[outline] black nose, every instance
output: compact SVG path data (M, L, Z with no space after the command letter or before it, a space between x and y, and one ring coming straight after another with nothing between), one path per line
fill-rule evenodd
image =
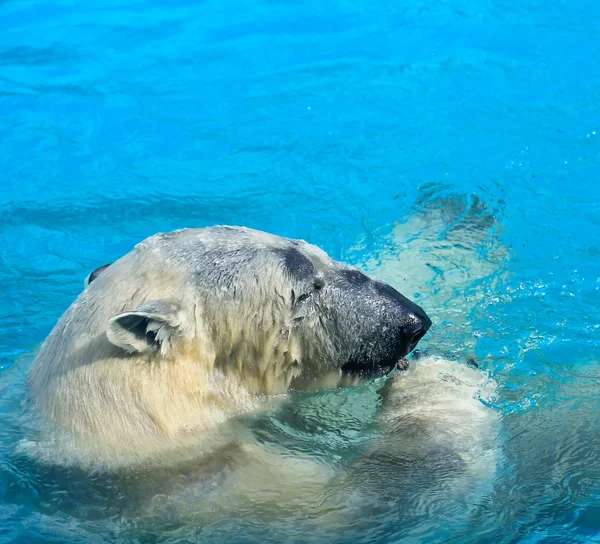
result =
M407 326L403 328L403 336L405 337L407 344L407 348L406 354L413 350L422 337L426 334L431 325L431 320L422 310L418 313L412 314L410 322Z

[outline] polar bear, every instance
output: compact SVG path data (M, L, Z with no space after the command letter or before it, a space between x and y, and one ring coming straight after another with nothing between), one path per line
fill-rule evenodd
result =
M246 228L222 227L186 229L149 237L116 262L89 276L85 289L57 323L39 351L28 376L31 394L42 414L98 464L130 462L158 456L190 436L203 435L235 415L260 409L266 399L293 389L329 388L387 373L418 344L432 323L423 309L386 284L345 264L333 261L323 251L303 241L284 238Z

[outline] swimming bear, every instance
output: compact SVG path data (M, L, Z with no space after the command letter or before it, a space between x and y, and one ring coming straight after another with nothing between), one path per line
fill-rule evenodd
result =
M89 276L84 290L63 315L41 347L28 376L33 400L46 418L84 447L110 458L144 459L189 434L200 435L236 415L261 408L265 398L295 390L331 388L387 373L416 346L432 324L423 309L390 286L346 264L332 260L324 251L303 241L289 239L246 228L223 226L199 229L187 229L151 236L112 265L102 267Z

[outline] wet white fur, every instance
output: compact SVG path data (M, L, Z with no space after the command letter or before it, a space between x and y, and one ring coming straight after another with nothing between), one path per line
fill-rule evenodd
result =
M291 313L290 280L284 269L268 259L271 252L248 258L248 248L278 249L285 239L255 231L237 229L237 238L229 240L227 230L192 229L151 237L101 273L63 315L41 348L29 374L30 391L38 409L57 429L57 434L69 437L79 462L110 466L134 463L166 454L238 414L259 410L271 396L287 392L293 380L302 374L302 387L336 387L341 381L340 369L330 365L333 338L310 317L297 321ZM118 326L118 320L142 308L153 317L149 307L167 314L151 325L162 345L155 351ZM335 264L320 248L298 241L302 253L310 259L319 275ZM227 266L197 266L196 259L204 258L189 249L199 242L211 249L210 259L219 259L219 248L226 248L223 254ZM194 277L198 270L215 277Z

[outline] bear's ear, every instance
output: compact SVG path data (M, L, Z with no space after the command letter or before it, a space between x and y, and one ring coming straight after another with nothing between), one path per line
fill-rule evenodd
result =
M112 263L98 267L93 271L85 278L84 282L84 286L86 289L89 285L91 283L105 270L109 267Z
M129 353L152 353L160 350L164 355L170 351L175 340L185 331L184 314L177 304L161 301L151 301L134 310L119 313L110 319L107 334L109 341Z

